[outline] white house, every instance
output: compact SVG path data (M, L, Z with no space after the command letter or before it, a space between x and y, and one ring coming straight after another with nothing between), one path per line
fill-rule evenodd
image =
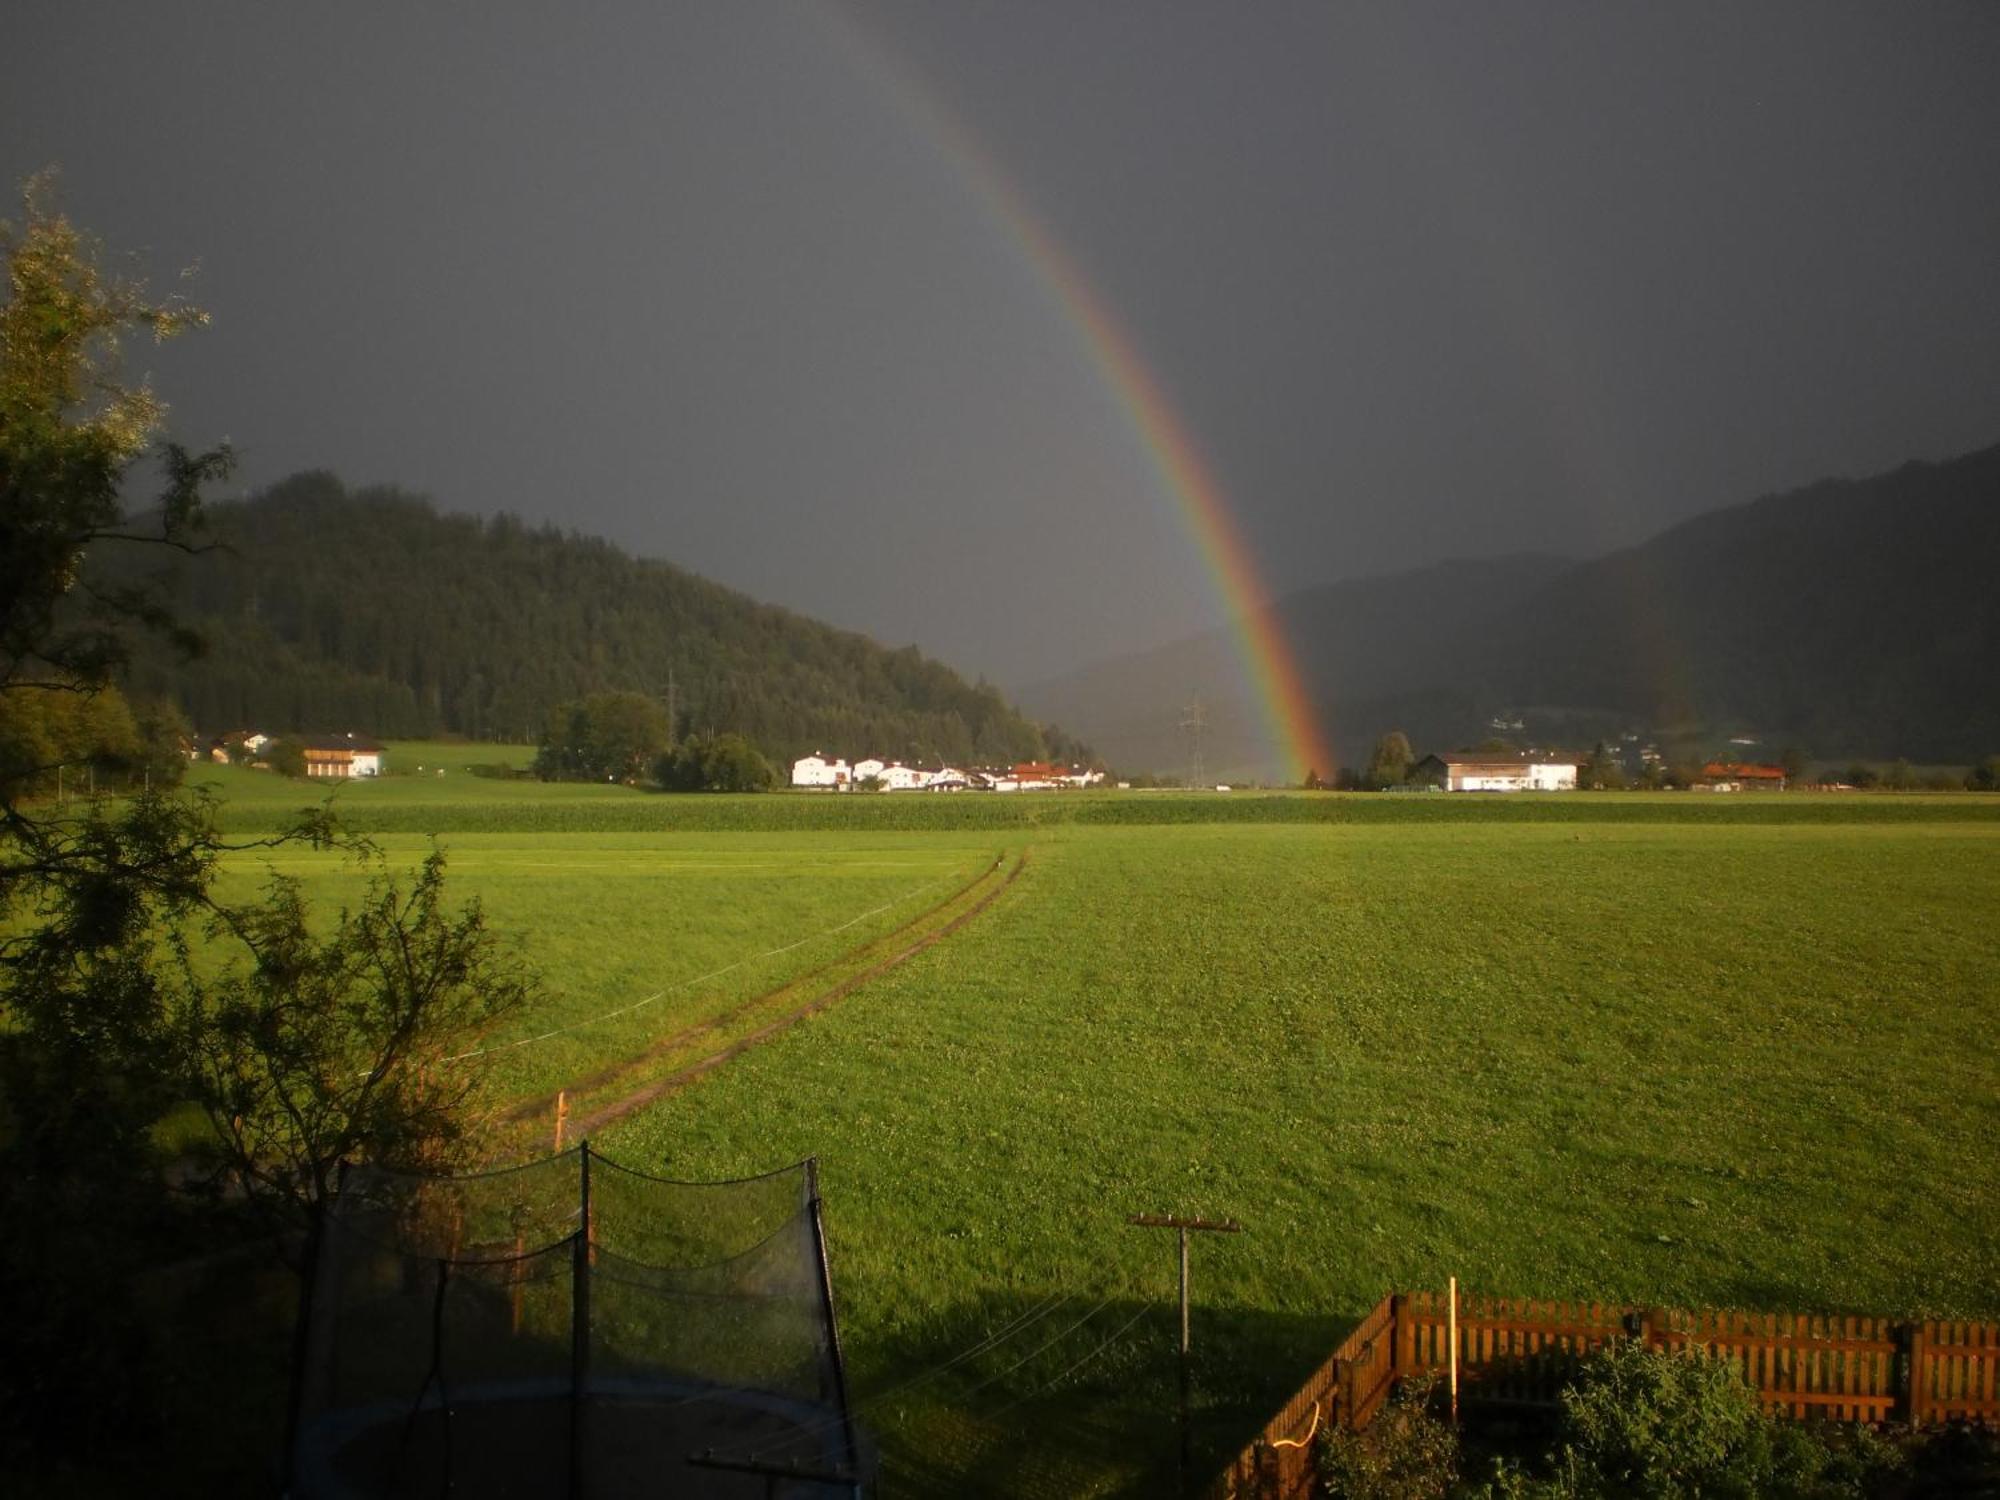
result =
M928 773L925 778L925 789L933 791L955 791L965 789L969 783L965 772L948 766L944 766Z
M816 753L797 760L792 767L791 784L795 787L807 787L843 789L851 782L852 772L843 758L830 759Z
M1427 757L1416 768L1449 791L1485 791L1502 792L1574 790L1580 762L1572 758L1550 756L1466 753Z
M925 784L925 773L897 762L884 766L878 776L887 791L918 790Z
M878 758L869 757L858 761L853 766L853 779L857 782L881 777L886 764Z
M378 777L382 772L383 747L349 737L345 739L308 741L302 746L306 773L309 779L344 779Z

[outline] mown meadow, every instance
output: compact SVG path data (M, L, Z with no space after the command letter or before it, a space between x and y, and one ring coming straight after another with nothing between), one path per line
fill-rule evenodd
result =
M1460 1282L1476 1291L1771 1308L2000 1317L2000 801L1967 797L1596 795L1487 799L1416 796L671 797L450 775L342 789L339 805L395 859L416 860L438 834L454 877L554 980L549 1006L501 1040L588 1021L502 1060L499 1083L525 1098L760 990L820 976L1005 859L1021 872L957 932L725 1066L604 1129L596 1143L616 1158L679 1178L737 1175L817 1154L851 1376L888 1495L1157 1493L1173 1474L1173 1237L1126 1225L1139 1211L1234 1216L1246 1232L1198 1239L1194 1255L1198 1472L1219 1464L1384 1290ZM301 789L238 772L224 788L232 827L269 827ZM743 966L610 1022L590 1018L741 959ZM281 859L330 895L353 876L289 851Z
M1994 910L2000 829L1982 824L1699 827L1598 824L1066 829L1036 840L1028 873L984 921L802 1028L608 1134L605 1147L688 1176L731 1173L813 1150L823 1156L832 1243L857 1383L884 1446L885 1493L1153 1492L1170 1458L1172 1237L1126 1226L1135 1211L1235 1216L1247 1232L1196 1243L1196 1338L1206 1460L1230 1449L1328 1349L1341 1323L1391 1288L1461 1283L1491 1291L1810 1309L2000 1313L2000 1107ZM1002 1342L906 1392L894 1389L999 1331Z

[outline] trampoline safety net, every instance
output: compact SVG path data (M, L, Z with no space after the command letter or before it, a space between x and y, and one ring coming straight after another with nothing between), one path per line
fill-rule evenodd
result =
M619 1166L585 1145L513 1170L441 1179L359 1167L346 1173L326 1220L305 1317L288 1491L301 1500L406 1500L445 1495L473 1497L855 1496L861 1485L826 1268L813 1162L733 1183L676 1183Z

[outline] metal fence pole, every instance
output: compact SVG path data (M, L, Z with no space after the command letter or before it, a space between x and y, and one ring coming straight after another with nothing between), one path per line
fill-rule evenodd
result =
M590 1342L590 1264L591 1246L590 1143L586 1137L579 1149L579 1223L572 1239L572 1385L570 1419L569 1493L573 1500L581 1500L583 1489L583 1410L588 1377Z
M809 1208L816 1247L829 1350L833 1368L835 1400L839 1403L848 1466L858 1477L860 1470L860 1458L849 1405L843 1358L839 1337L822 1216L816 1157L810 1157L805 1164Z

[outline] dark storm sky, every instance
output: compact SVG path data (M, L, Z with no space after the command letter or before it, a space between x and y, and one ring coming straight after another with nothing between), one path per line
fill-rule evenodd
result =
M820 616L1015 682L1206 626L1223 607L1165 489L1064 310L912 97L927 94L1004 172L1137 346L1222 483L1273 592L1442 557L1536 548L1587 554L1752 494L2000 441L2000 5L1518 5L1504 6L603 4L15 4L0 18L0 166L10 181L59 163L68 211L165 280L194 260L211 330L143 357L188 442L235 441L251 487L306 466L425 491L446 508L548 517Z

